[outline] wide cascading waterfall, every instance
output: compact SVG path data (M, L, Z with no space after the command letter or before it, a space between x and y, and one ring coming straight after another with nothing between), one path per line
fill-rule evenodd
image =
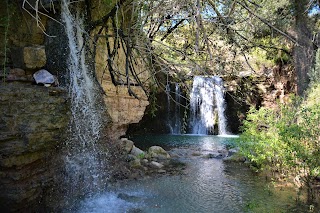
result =
M227 134L226 127L226 121L224 113L225 105L223 90L223 82L221 78L217 76L209 77L195 76L193 82L193 87L190 96L190 104L191 116L190 120L191 132L193 134L214 134L214 127L218 119L219 135L223 135Z
M105 174L105 163L102 159L106 159L105 154L98 147L98 143L103 125L102 120L103 107L99 100L98 90L92 74L89 69L85 61L85 50L83 34L84 34L82 17L79 9L75 8L74 15L71 12L70 0L62 0L62 20L65 26L65 30L68 38L70 52L68 60L68 68L70 81L69 90L71 101L71 110L70 133L69 139L66 144L65 164L66 176L66 184L69 189L66 196L70 196L80 193L72 191L81 191L80 194L87 194L99 190L100 187L103 186Z

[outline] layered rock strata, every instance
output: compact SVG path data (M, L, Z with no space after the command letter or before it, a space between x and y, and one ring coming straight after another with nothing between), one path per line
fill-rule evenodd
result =
M0 209L7 211L28 211L28 209L37 209L41 204L44 192L49 185L55 175L55 169L54 164L59 155L59 147L63 144L69 119L68 113L69 109L67 94L65 90L55 87L51 87L47 88L42 86L30 85L15 82L13 83L0 84L0 133L0 204Z

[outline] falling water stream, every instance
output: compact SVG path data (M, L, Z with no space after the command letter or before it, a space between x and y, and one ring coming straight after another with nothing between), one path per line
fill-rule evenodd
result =
M166 121L167 125L169 128L171 135L173 132L173 128L171 124L172 124L171 111L171 91L169 81L166 85L165 90L167 97L167 114Z
M68 67L70 84L69 85L69 93L71 100L71 109L70 134L66 149L65 160L66 180L69 190L66 196L72 196L73 192L78 190L82 194L88 194L99 189L103 180L104 166L104 162L99 160L102 154L98 148L97 144L100 138L102 123L102 110L98 102L97 89L95 83L85 60L85 51L83 34L83 17L79 9L69 0L62 0L62 20L65 25L65 30L68 38L69 50Z
M180 114L181 116L181 109L180 111L181 105L180 107L181 101L181 92L180 85L177 83L175 83L175 96L174 94L175 100L175 107L173 121L172 127L173 125L173 130L172 134L181 134L181 119Z
M192 134L210 134L214 133L214 127L217 122L219 129L219 135L227 135L226 126L226 119L224 113L225 109L225 105L223 89L223 82L221 78L217 76L209 77L195 76L193 82L193 87L190 96L191 117L190 121L191 131Z
M227 129L226 131L227 125L227 121L225 115L225 103L223 87L223 81L220 77L214 76L216 77L213 77L215 83L214 86L215 97L217 110L218 112L218 123L219 135L227 135Z
M181 105L180 107L181 101L181 96L182 96L181 92L180 85L177 83L174 84L174 90L171 90L169 82L166 86L167 104L167 124L170 130L170 134L174 134L176 135L181 134L181 119L180 114L181 116L181 109L180 111ZM174 109L170 108L172 107L170 106L174 106ZM174 104L172 105L171 105L171 101Z

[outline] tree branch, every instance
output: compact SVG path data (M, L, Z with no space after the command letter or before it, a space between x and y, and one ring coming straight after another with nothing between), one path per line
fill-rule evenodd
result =
M246 5L243 3L239 1L236 2L243 7L245 9L251 14L257 18L265 24L279 33L290 40L296 44L297 44L297 40L292 36L285 32L284 32L271 24L266 20L260 16L258 15L253 11Z
M166 33L160 40L162 41L168 37L166 36L168 36L181 24L186 20L184 19L182 19L172 27L170 27Z

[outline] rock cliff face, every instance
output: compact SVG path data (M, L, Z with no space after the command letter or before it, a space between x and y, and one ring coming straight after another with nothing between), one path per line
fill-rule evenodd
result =
M286 103L289 99L290 94L295 93L296 90L295 75L293 71L293 67L289 65L278 65L273 67L265 68L254 74L250 72L242 73L238 76L229 76L225 78L227 94L226 95L226 101L227 105L226 114L230 131L234 133L239 133L240 129L239 128L246 117L246 114L250 107L261 108L259 107L277 108L279 103Z
M149 103L147 95L147 86L143 89L139 83L140 82L147 82L150 77L149 71L144 64L141 58L134 58L134 63L127 62L127 56L128 46L126 46L126 41L120 37L117 38L115 34L116 31L110 21L107 21L108 31L105 30L99 31L100 27L98 27L92 31L91 37L96 39L94 44L95 48L95 69L97 78L105 94L104 98L107 109L110 116L111 124L108 130L108 135L113 138L117 138L120 136L125 134L129 124L138 123L142 118L146 108ZM99 20L113 8L113 4L108 5L98 0L91 0L92 15L91 20L94 21ZM123 17L124 21L120 23L125 24L127 17ZM131 56L135 57L133 52ZM112 58L112 62L108 59Z
M42 195L55 175L55 160L59 152L59 147L64 141L69 118L68 112L69 110L67 94L64 89L51 87L51 88L14 82L12 83L0 84L0 133L0 192L0 209L8 211L26 211L30 209L36 209L42 201Z

